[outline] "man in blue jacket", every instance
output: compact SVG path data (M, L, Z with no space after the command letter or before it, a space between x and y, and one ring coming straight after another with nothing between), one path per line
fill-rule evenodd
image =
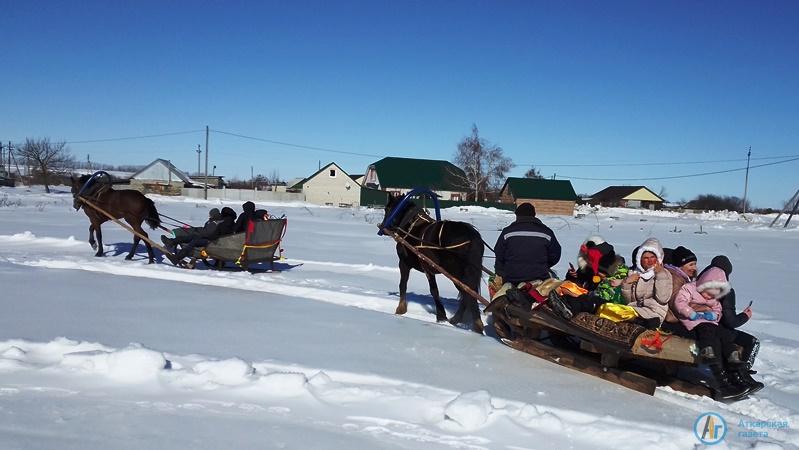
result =
M522 203L515 209L516 221L504 228L499 237L494 248L496 256L495 269L497 275L501 276L504 282L509 282L513 284L535 280L545 280L550 278L550 268L559 262L561 255L561 247L552 230L535 217L536 213L534 206L529 203Z

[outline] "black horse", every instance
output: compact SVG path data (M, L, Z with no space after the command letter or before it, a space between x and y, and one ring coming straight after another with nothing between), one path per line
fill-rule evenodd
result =
M397 214L390 225L386 221L401 201L397 197L391 197L386 206L382 227L397 234L454 277L476 292L480 291L482 263L484 244L479 232L469 223L455 221L435 221L413 202L407 202ZM400 280L400 299L395 314L404 314L407 310L407 284L411 269L416 269L427 276L431 293L435 302L437 321L447 321L446 312L441 302L435 276L439 272L401 244L397 243L397 253L399 258ZM483 333L483 325L477 300L458 286L460 304L455 314L449 322L455 325L462 323L464 314L468 308L471 315L473 332Z
M104 210L116 219L124 219L136 231L147 238L147 234L142 228L142 223L146 221L153 230L160 225L160 218L153 201L145 196L141 192L133 190L113 190L109 183L98 182L80 195ZM89 235L89 243L97 251L95 255L99 257L104 255L102 240L101 224L109 220L107 216L87 205L78 198L78 193L92 175L84 175L77 179L73 177L71 190L74 200L73 205L76 210L82 208L90 220ZM141 238L134 234L133 246L125 259L129 260L133 258ZM153 250L149 242L145 239L145 244L148 254L150 265L154 262ZM97 238L95 242L95 232Z

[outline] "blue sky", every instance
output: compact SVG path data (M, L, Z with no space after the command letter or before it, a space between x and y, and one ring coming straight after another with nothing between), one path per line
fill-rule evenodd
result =
M467 2L213 2L145 1L25 2L0 0L5 24L0 30L2 108L0 112L0 140L17 142L30 135L70 141L144 135L210 128L275 140L365 154L452 159L457 142L477 123L483 137L500 146L518 165L510 175L520 176L533 163L546 175L598 178L661 177L744 167L744 162L664 166L552 167L548 164L685 162L745 158L748 145L754 157L799 155L799 2ZM298 149L211 133L211 163L225 177L249 177L251 165L266 176L276 169L283 178L308 175L325 162L336 161L348 172L360 173L377 158ZM160 156L185 169L196 170L196 145L204 142L204 133L137 140L70 144L71 151L79 158L115 164L144 164ZM630 181L572 180L577 192L591 193L611 184L646 184L656 191L665 186L669 200L689 199L700 193L743 195L743 172L674 180ZM751 170L749 194L755 206L779 206L799 188L798 161Z

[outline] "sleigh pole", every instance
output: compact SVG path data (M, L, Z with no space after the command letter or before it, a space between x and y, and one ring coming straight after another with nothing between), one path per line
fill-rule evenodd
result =
M84 203L102 214L110 220L116 223L144 241L148 242L151 246L156 248L165 254L173 257L176 256L163 246L155 242L142 234L138 232L128 225L124 223L91 201L82 196L77 197Z
M386 228L382 228L382 232L390 236L397 242L405 247L427 264L436 270L450 280L458 287L487 307L490 303L490 302L468 286L450 274L439 265L394 232Z

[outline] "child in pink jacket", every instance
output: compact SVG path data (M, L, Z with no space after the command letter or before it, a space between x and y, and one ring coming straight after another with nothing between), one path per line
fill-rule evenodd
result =
M685 284L678 293L674 302L680 321L689 331L693 330L696 334L697 344L700 350L700 356L710 365L717 382L715 388L714 396L717 400L735 398L745 393L742 387L731 378L725 369L725 365L733 365L741 363L737 350L734 344L734 334L726 328L719 325L722 310L722 306L718 299L730 292L730 285L723 270L716 267L712 267L701 274L695 282ZM703 308L703 312L695 310Z

